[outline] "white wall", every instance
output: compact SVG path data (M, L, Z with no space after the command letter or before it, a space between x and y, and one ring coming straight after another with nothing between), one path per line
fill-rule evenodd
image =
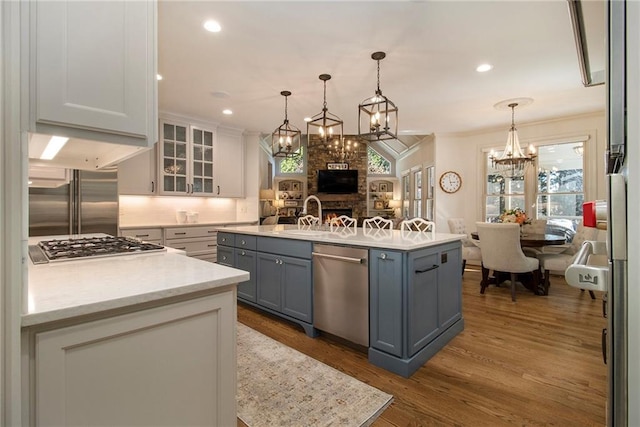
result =
M467 231L475 231L475 221L482 221L482 209L484 184L482 164L483 149L497 147L502 149L506 142L508 127L460 135L435 135L435 151L436 181L444 171L453 170L461 175L463 184L460 190L453 194L445 193L436 185L436 229L440 232L448 232L447 217L464 217ZM604 156L606 144L606 133L605 112L600 112L550 121L517 125L521 146L544 141L569 141L576 137L588 135L589 139L585 145L585 158L588 170L596 170L594 175L585 176L585 200L606 199ZM422 157L416 155L416 159L406 159L405 162L409 167L423 161ZM589 180L589 176L594 176L594 180Z

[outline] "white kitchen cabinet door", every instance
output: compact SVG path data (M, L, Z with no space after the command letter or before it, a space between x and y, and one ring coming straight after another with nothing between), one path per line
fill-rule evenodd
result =
M235 290L230 290L217 294L128 314L35 334L34 386L35 390L35 425L101 425L105 426L126 425L188 425L227 426L236 425L236 321Z
M216 195L220 197L244 197L244 142L241 132L222 128L218 128L216 149L214 153L216 169L215 174L217 178L216 183Z
M52 130L45 125L59 126L69 130L80 129L132 138L122 142L148 147L156 141L157 110L156 53L156 1L58 1L33 2L30 35L36 52L31 54L31 60L35 62L35 81L31 88L36 92L30 99L36 103L31 109L37 132L51 134ZM80 136L58 131L65 136ZM103 136L97 140L106 140Z
M117 164L118 166L118 193L122 195L153 195L157 193L156 150L155 145L154 147Z

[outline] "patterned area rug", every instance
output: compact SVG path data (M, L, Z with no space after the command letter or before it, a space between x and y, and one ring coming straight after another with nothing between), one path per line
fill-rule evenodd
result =
M275 426L369 426L392 401L393 397L276 341L238 322L237 356L238 360L238 417L250 427Z

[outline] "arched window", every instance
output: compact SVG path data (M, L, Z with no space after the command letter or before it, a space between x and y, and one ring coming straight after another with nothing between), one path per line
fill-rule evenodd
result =
M279 172L282 174L299 174L304 173L304 155L303 151L304 147L300 147L299 151L297 156L291 157L283 158L279 160Z
M369 146L367 151L368 157L368 174L373 175L391 175L391 162Z

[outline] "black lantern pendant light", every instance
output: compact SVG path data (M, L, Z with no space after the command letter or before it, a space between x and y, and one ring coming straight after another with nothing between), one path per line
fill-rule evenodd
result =
M366 99L359 105L358 120L358 134L360 138L370 141L396 139L397 137L397 128L398 110L394 103L382 94L380 87L380 61L386 57L385 52L374 52L371 56L377 63L377 88L374 96Z
M301 140L301 131L297 128L289 124L287 113L287 97L291 95L291 91L282 91L280 94L285 97L285 116L283 124L278 127L272 134L272 155L275 157L293 157L299 155L299 152Z
M312 136L316 134L319 138L319 144L323 145L327 148L336 141L342 141L343 137L343 121L338 117L328 111L326 99L326 82L331 79L331 75L327 74L322 74L318 77L324 83L323 102L323 108L321 112L312 117L310 121L307 122L307 133L310 146L312 143Z

